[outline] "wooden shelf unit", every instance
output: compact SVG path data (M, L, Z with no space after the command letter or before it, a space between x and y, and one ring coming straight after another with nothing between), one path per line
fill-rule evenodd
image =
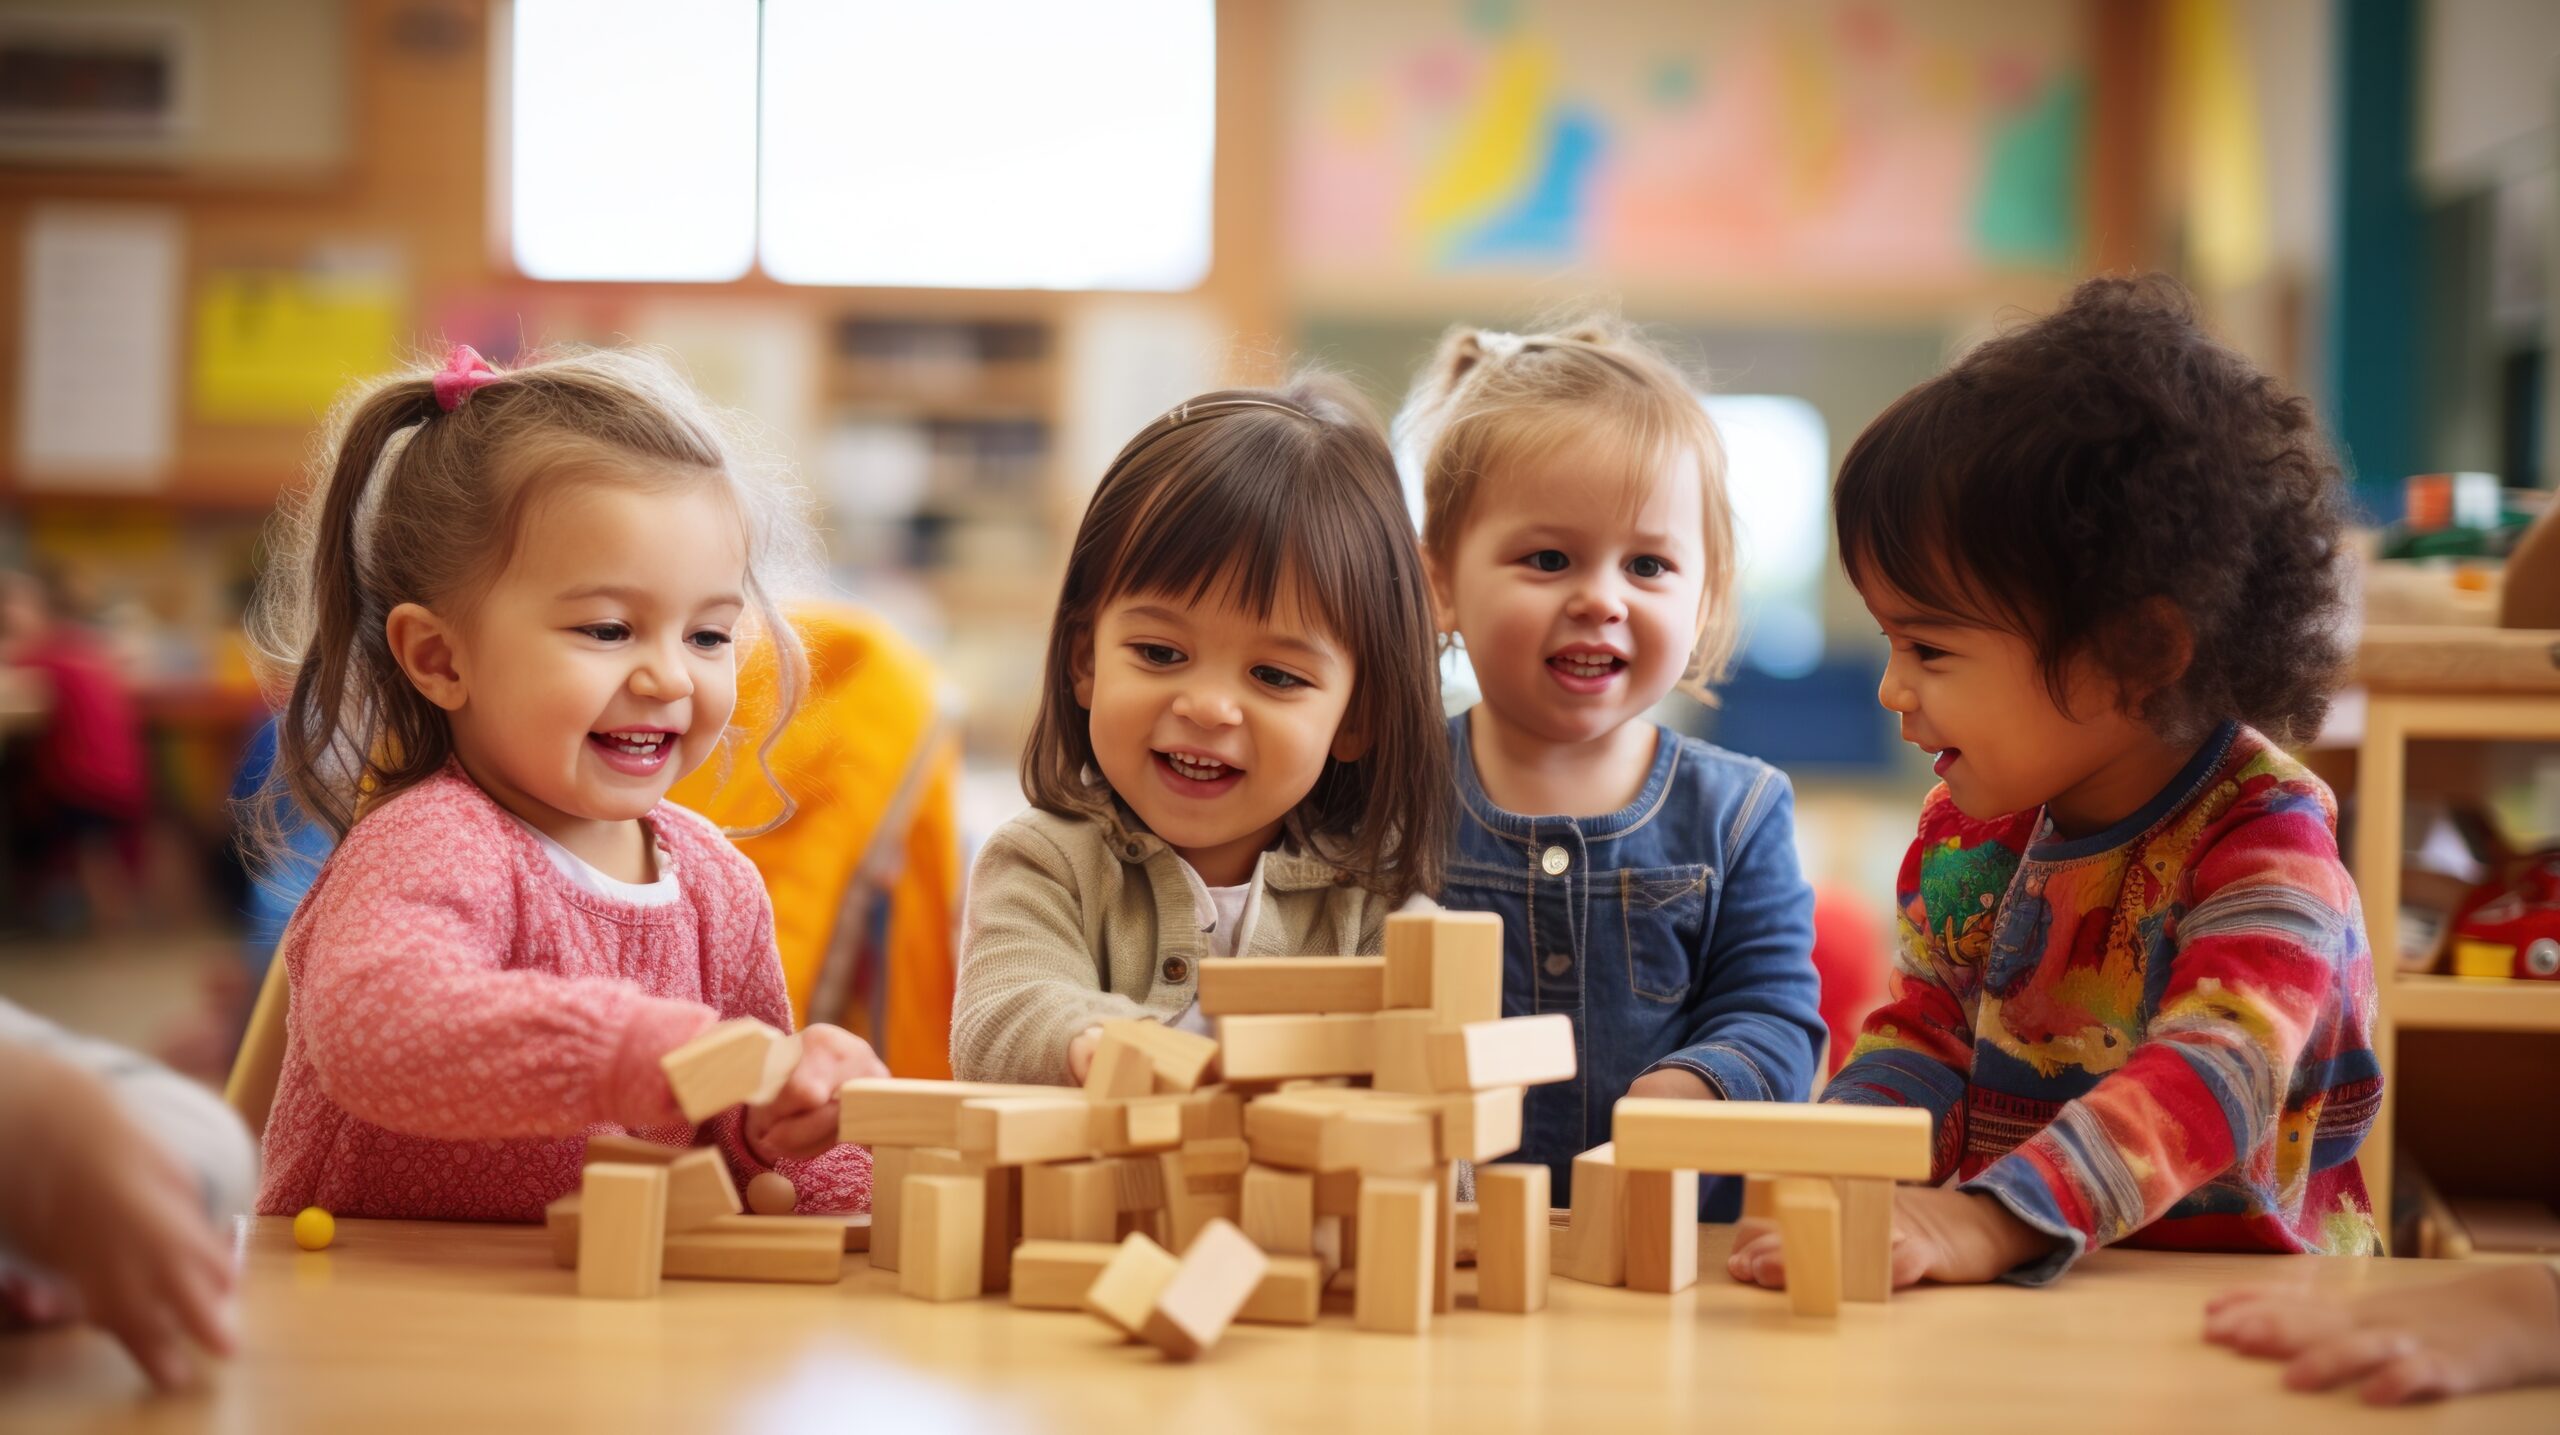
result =
M2356 776L2359 801L2353 859L2378 984L2374 1043L2384 1082L2381 1104L2360 1158L2378 1218L2387 1232L2390 1224L2398 1036L2404 1030L2560 1035L2560 982L2503 981L2400 972L2397 964L2409 744L2414 739L2560 741L2560 632L2422 627L2368 628L2359 647L2357 676L2366 688L2366 717Z

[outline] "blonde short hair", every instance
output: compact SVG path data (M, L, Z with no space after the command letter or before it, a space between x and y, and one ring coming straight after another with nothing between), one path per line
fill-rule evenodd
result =
M1702 488L1704 575L1702 628L1680 687L1705 701L1708 686L1724 674L1740 635L1735 605L1736 558L1723 443L1696 390L1675 365L1620 320L1590 317L1541 334L1517 335L1463 326L1448 331L1394 426L1398 449L1420 467L1424 507L1422 545L1436 563L1449 563L1477 492L1504 473L1572 449L1583 464L1619 464L1631 479L1645 481L1684 451L1695 456Z

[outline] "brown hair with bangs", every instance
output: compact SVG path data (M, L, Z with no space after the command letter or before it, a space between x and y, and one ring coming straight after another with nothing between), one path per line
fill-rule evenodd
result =
M1310 837L1327 839L1322 855L1391 900L1438 891L1449 832L1450 758L1440 712L1429 592L1391 455L1373 418L1350 390L1331 380L1303 376L1283 388L1220 390L1193 398L1147 426L1119 452L1099 482L1076 535L1051 635L1039 714L1022 762L1023 785L1034 806L1064 816L1088 816L1111 801L1092 748L1088 715L1074 696L1075 673L1106 606L1126 596L1156 593L1184 603L1233 602L1266 619L1289 583L1353 663L1354 689L1343 722L1366 741L1356 761L1330 759L1295 813Z
M1680 686L1705 701L1708 685L1723 675L1741 634L1733 599L1737 567L1723 443L1697 392L1674 364L1620 320L1591 316L1539 334L1515 335L1462 326L1448 332L1396 421L1397 446L1422 474L1424 544L1436 563L1449 564L1477 493L1504 473L1570 453L1580 467L1620 465L1649 481L1661 463L1684 455L1693 456L1702 490L1704 581L1700 633Z
M1861 589L1878 579L1920 606L2018 634L2034 643L2048 693L2064 712L2068 663L2086 652L2135 700L2130 711L2169 741L2195 741L2224 719L2238 719L2285 743L2315 734L2346 659L2344 619L2346 551L2340 474L2307 403L2205 333L2183 287L2160 276L2089 279L2054 313L1990 340L1889 406L1848 449L1832 499L1841 561ZM2160 621L2163 603L2173 606L2184 625Z

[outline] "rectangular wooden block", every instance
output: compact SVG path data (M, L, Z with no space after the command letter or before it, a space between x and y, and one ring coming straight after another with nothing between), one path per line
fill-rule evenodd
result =
M1627 1282L1622 1177L1611 1142L1575 1157L1572 1166L1572 1266L1569 1273L1574 1279L1602 1286L1621 1286Z
M986 1186L982 1177L958 1175L909 1175L903 1195L900 1291L911 1297L938 1302L973 1298L982 1293Z
M1787 1290L1792 1311L1797 1315L1836 1316L1841 1296L1841 1213L1837 1195L1830 1181L1803 1177L1780 1180L1775 1196L1783 1244Z
M1838 1195L1841 1233L1841 1293L1844 1300L1860 1302L1889 1302L1892 1293L1891 1250L1894 1203L1894 1183L1877 1179L1840 1179L1833 1182Z
M1245 1134L1243 1122L1245 1101L1242 1095L1220 1084L1200 1088L1178 1099L1181 1113L1181 1140L1186 1143L1215 1139L1241 1139Z
M626 1133L596 1133L587 1138L581 1164L603 1161L631 1164L668 1164L687 1154L692 1147L669 1145Z
M870 1146L957 1148L959 1111L970 1100L988 1097L1037 1096L1056 1097L1062 1094L1059 1087L937 1081L907 1078L866 1078L847 1082L839 1092L839 1140Z
M1474 1265L1480 1242L1480 1203L1472 1201L1461 1201L1455 1205L1455 1243L1452 1254L1457 1265L1465 1266Z
M1022 1225L1025 1239L1109 1244L1116 1242L1119 1211L1119 1181L1114 1165L1103 1160L1029 1166L1022 1173Z
M1457 1186L1456 1165L1444 1163L1438 1167L1436 1178L1438 1189L1434 1204L1434 1217L1436 1226L1433 1295L1435 1313L1448 1314L1454 1311L1456 1302L1455 1281L1456 1262Z
M1241 957L1203 961L1199 967L1198 1002L1203 1013L1210 1015L1355 1013L1379 1011L1383 1005L1385 961L1382 957Z
M1267 1270L1252 1295L1234 1317L1239 1322L1293 1325L1313 1325L1319 1314L1326 1276L1319 1258L1312 1255L1273 1255L1269 1256Z
M1774 1221L1776 1217L1775 1196L1775 1178L1762 1175L1748 1175L1744 1182L1744 1191L1740 1214L1743 1219L1765 1219Z
M1079 1094L1035 1096L975 1097L962 1103L956 1122L957 1149L1000 1165L1076 1160L1092 1153L1092 1103Z
M1308 1171L1324 1169L1328 1155L1327 1128L1345 1111L1341 1103L1304 1099L1290 1092L1255 1099L1244 1111L1245 1134L1252 1161L1262 1165Z
M873 1174L872 1193L872 1238L868 1253L872 1268L896 1271L902 1231L903 1190L905 1178L912 1172L913 1148L897 1146L879 1146L872 1149Z
M1180 1260L1144 1234L1133 1234L1126 1238L1087 1290L1082 1307L1132 1339L1140 1333L1156 1305L1158 1295L1180 1269Z
M761 1106L774 1102L799 1062L803 1047L803 1034L795 1031L785 1034L766 1048L762 1073L754 1089L746 1098L746 1105Z
M1522 1141L1525 1091L1515 1086L1441 1097L1437 1103L1439 1156L1444 1161L1488 1162L1518 1150Z
M1009 1278L1011 1252L1017 1238L1020 1224L1020 1168L997 1166L978 1156L943 1148L918 1148L913 1155L910 1174L964 1176L979 1179L984 1189L983 1203L984 1221L981 1263L983 1289L988 1292L1004 1291Z
M1320 1220L1327 1217L1356 1217L1361 1174L1357 1170L1346 1169L1316 1173L1315 1190L1315 1211Z
M1382 1106L1363 1106L1346 1111L1337 1116L1326 1155L1327 1162L1368 1175L1394 1175L1426 1172L1440 1164L1438 1123L1431 1114Z
M1149 1096L1093 1102L1091 1109L1090 1146L1100 1154L1116 1156L1150 1153L1172 1148L1181 1142L1183 1129L1183 1097L1176 1095Z
M663 1273L670 1278L832 1284L841 1278L844 1255L843 1222L827 1216L719 1216L702 1227L666 1236Z
M1165 1202L1161 1161L1156 1155L1111 1158L1109 1163L1114 1174L1118 1208L1121 1213L1161 1211Z
M1268 1258L1231 1221L1214 1220L1206 1224L1183 1255L1178 1270L1159 1292L1156 1303L1140 1331L1141 1337L1173 1359L1189 1360L1213 1348L1260 1284L1268 1268Z
M545 1211L546 1230L550 1239L555 1264L563 1269L576 1269L578 1256L580 1192L572 1191L547 1204Z
M1083 1086L1086 1093L1097 1100L1118 1099L1145 1096L1153 1092L1155 1076L1153 1059L1148 1050L1126 1035L1106 1030L1098 1044Z
M1217 1021L1221 1065L1228 1081L1277 1081L1291 1078L1370 1074L1374 1061L1374 1019L1369 1013L1309 1016L1237 1016Z
M1445 1091L1478 1091L1500 1087L1522 1087L1570 1080L1578 1069L1572 1020L1561 1012L1474 1023L1431 1035L1432 1073L1436 1088Z
M1439 1026L1447 1028L1501 1017L1501 920L1496 914L1475 912L1396 914L1388 919L1385 946L1387 1006L1392 1009L1431 1009Z
M1271 1255L1314 1255L1315 1175L1255 1164L1244 1173L1241 1194L1241 1225L1248 1238Z
M1373 1089L1387 1092L1430 1093L1439 1089L1433 1073L1431 1041L1437 1027L1436 1015L1427 1008L1378 1012L1374 1022L1374 1046Z
M600 1162L584 1167L579 1212L578 1291L583 1297L640 1298L656 1296L662 1274L668 1176L665 1166Z
M1183 1146L1185 1177L1197 1189L1203 1180L1233 1180L1242 1178L1250 1163L1248 1144L1240 1138L1217 1137L1186 1141Z
M1155 1090L1159 1093L1188 1093L1200 1085L1209 1067L1220 1055L1219 1043L1196 1033L1178 1030L1145 1018L1126 1018L1103 1023L1106 1043L1116 1035L1137 1045L1147 1053L1155 1068Z
M1158 1160L1162 1164L1169 1243L1177 1253L1186 1252L1207 1224L1217 1220L1235 1221L1241 1214L1241 1180L1226 1178L1204 1178L1196 1181L1189 1176L1186 1153L1179 1150L1159 1154Z
M781 1032L755 1018L739 1018L720 1022L661 1059L661 1065L687 1121L697 1124L753 1097L766 1080L768 1058L775 1044L783 1040Z
M1017 1308L1072 1311L1084 1309L1084 1295L1118 1251L1116 1243L1042 1239L1027 1239L1014 1250L1010 1303Z
M1823 1176L1923 1180L1930 1174L1931 1123L1927 1113L1916 1109L1837 1105L1623 1097L1615 1104L1612 1135L1619 1166L1629 1170L1694 1170L1720 1173Z
M1360 1192L1355 1323L1362 1330L1417 1334L1427 1330L1433 1313L1438 1219L1433 1209L1441 1189L1436 1179L1380 1176L1364 1178Z
M1550 1170L1544 1165L1523 1163L1481 1166L1475 1170L1479 1212L1476 1260L1480 1309L1522 1314L1540 1311L1546 1303L1551 1261L1551 1228L1549 1218Z
M692 1149L668 1165L666 1229L674 1233L703 1227L719 1217L741 1214L744 1208L723 1154L714 1147Z
M1695 1284L1698 1272L1697 1248L1699 1172L1627 1171L1623 1173L1625 1282L1630 1289L1660 1293L1674 1293Z
M842 1249L847 1252L868 1253L872 1245L873 1212L827 1213L825 1218L842 1223Z

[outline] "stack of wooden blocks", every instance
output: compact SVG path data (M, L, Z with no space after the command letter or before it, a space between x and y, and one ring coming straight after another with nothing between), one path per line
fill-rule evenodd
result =
M1930 1173L1930 1120L1925 1112L1902 1108L1626 1098L1615 1104L1611 1142L1575 1158L1571 1226L1557 1265L1560 1272L1580 1281L1668 1293L1695 1282L1698 1181L1701 1171L1748 1173L1745 1215L1776 1219L1784 1239L1787 1292L1797 1314L1833 1315L1842 1299L1880 1302L1889 1299L1893 1188L1896 1180L1925 1180Z
M557 1264L576 1269L580 1295L627 1298L656 1296L661 1278L830 1283L840 1279L842 1254L865 1236L868 1226L832 1216L747 1215L721 1152L712 1147L677 1148L619 1135L589 1138L580 1190L553 1201L545 1213Z
M1313 1323L1327 1285L1342 1267L1355 1268L1355 1322L1364 1329L1419 1332L1455 1302L1450 1274L1458 1256L1457 1162L1484 1162L1518 1148L1525 1086L1569 1079L1577 1069L1573 1029L1565 1016L1501 1019L1501 926L1493 915L1432 913L1391 918L1384 957L1211 960L1200 969L1200 1008L1217 1020L1217 1041L1141 1019L1108 1023L1083 1090L886 1079L847 1084L839 1135L874 1150L873 1264L897 1268L906 1294L941 1301L1009 1289L1017 1306L1085 1310L1180 1359L1210 1349L1231 1320ZM1476 1235L1482 1309L1529 1312L1545 1303L1548 1176L1543 1166L1479 1166Z

